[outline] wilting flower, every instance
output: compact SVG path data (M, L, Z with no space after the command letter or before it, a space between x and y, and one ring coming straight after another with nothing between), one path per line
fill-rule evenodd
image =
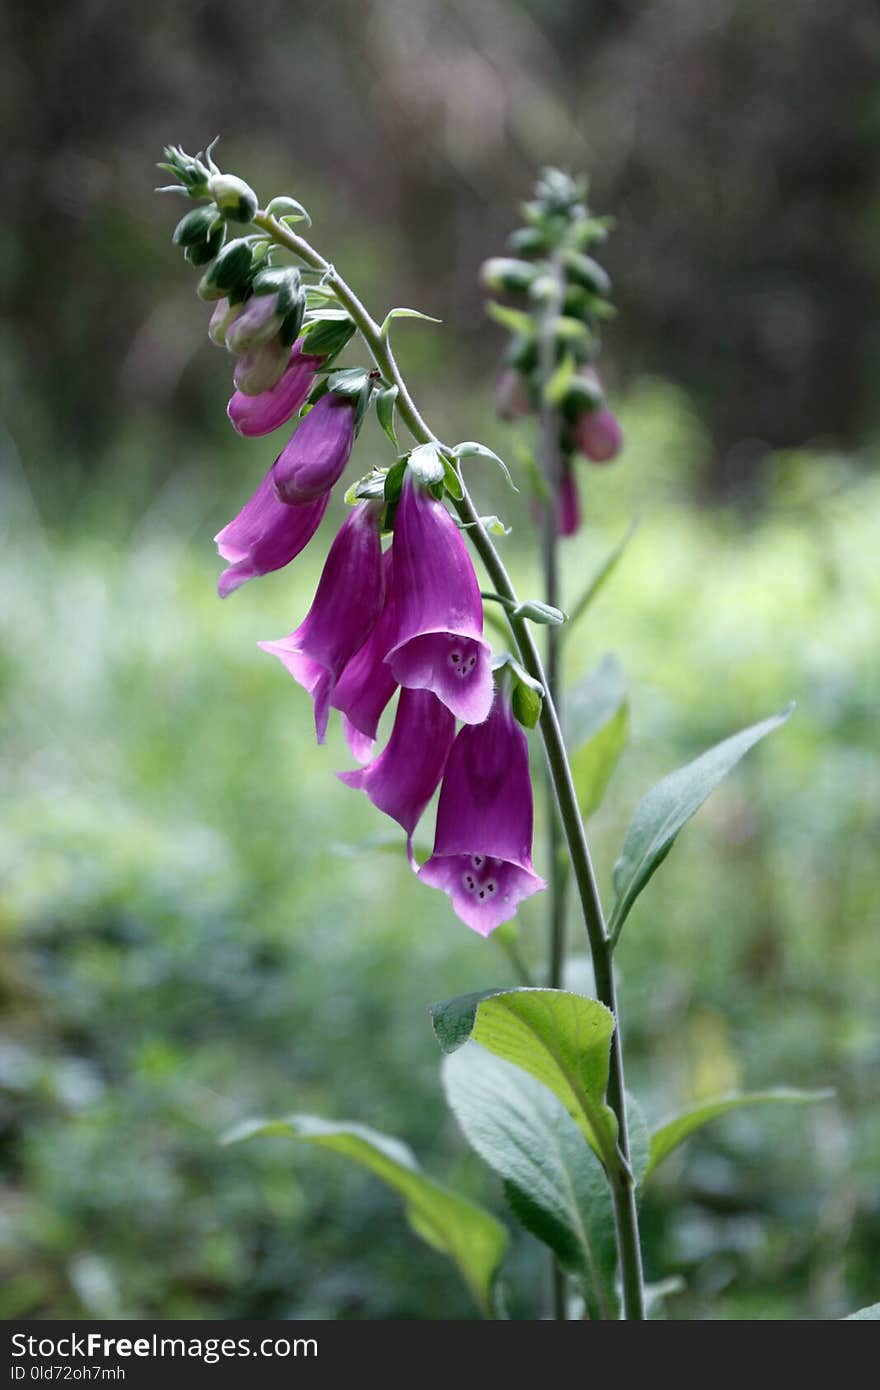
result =
M397 688L397 683L385 658L394 638L396 620L392 581L392 554L390 550L384 555L385 587L384 608L368 639L346 665L332 695L331 706L342 712L345 735L353 756L361 763L370 760L379 721L384 710Z
M381 507L365 502L358 505L342 525L330 549L311 608L303 623L287 638L257 644L278 657L293 677L313 697L317 742L324 743L334 687L347 663L368 637L381 613L384 594L384 571L379 528Z
M248 396L259 396L275 387L285 372L289 359L289 350L277 337L245 352L237 360L233 374L233 382L237 391Z
M227 413L233 426L241 435L251 437L264 435L281 427L302 407L315 382L317 369L322 361L321 357L302 352L302 341L293 344L286 369L275 386L258 395L247 395L236 389L228 404Z
M393 548L397 623L396 640L387 658L397 682L406 687L432 690L457 718L476 725L486 718L492 703L491 649L483 637L482 601L474 569L463 540L448 510L407 472L395 520Z
M603 406L595 410L585 410L578 415L571 428L577 447L584 456L594 462L601 463L611 461L620 453L623 443L623 431L616 417L608 408Z
M477 726L466 726L459 731L447 761L440 796L433 854L418 873L425 883L448 893L458 917L484 937L515 914L519 902L547 886L532 867L533 802L526 737L514 718L506 694L498 693L487 721Z
M274 468L275 485L279 496L285 502L299 503L312 499L332 487L345 469L354 441L355 401L350 397L329 392L322 396L299 424L287 445L276 461Z
M400 695L394 725L387 745L377 758L366 767L336 774L349 786L364 790L373 804L398 822L406 832L408 852L412 863L412 837L418 822L441 779L455 734L455 717L430 691L403 689Z
M250 579L284 567L303 550L318 529L327 507L329 493L304 506L288 506L277 499L271 468L253 495L234 519L218 533L215 539L220 555L231 563L218 580L218 591L221 597L225 597Z

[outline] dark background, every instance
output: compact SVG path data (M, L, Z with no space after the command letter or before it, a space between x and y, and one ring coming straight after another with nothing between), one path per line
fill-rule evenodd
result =
M503 335L485 319L478 265L500 250L543 163L590 171L594 208L618 219L605 256L620 313L607 332L603 370L628 446L614 469L581 471L587 526L564 550L564 594L575 595L638 511L640 531L569 655L574 680L613 648L630 676L631 741L590 832L604 896L632 807L658 776L796 697L798 714L727 781L682 838L629 922L620 957L630 1081L650 1120L735 1086L833 1086L836 1100L812 1110L744 1113L708 1130L663 1171L642 1206L649 1278L683 1277L668 1313L676 1318L837 1317L880 1296L877 845L880 840L880 758L877 737L880 492L876 470L880 213L880 14L872 0L657 0L657 4L490 0L213 4L13 1L0 17L3 218L0 222L0 719L1 1155L3 1163L2 1308L7 1317L433 1318L473 1314L453 1271L407 1232L396 1201L365 1176L278 1139L221 1149L217 1137L246 1116L302 1110L362 1120L408 1140L428 1169L505 1213L503 1197L445 1116L426 1008L432 1000L511 981L509 961L454 920L444 900L415 884L383 819L331 775L347 759L340 737L314 748L307 700L254 645L289 630L305 612L341 501L298 564L219 604L212 536L251 492L276 442L239 440L225 422L230 360L208 346L193 273L168 241L183 204L153 194L164 143L196 150L220 133L219 161L268 197L289 192L311 208L314 240L381 316L390 305L414 305L444 322L396 326L398 356L442 438L482 438L516 464L518 431L492 419L490 393ZM527 503L474 465L477 500L515 527L503 547L523 592L538 591ZM546 1290L544 1252L520 1235L509 1266L513 1315L532 1317ZM542 903L520 911L522 953L542 970ZM351 476L390 456L368 421Z

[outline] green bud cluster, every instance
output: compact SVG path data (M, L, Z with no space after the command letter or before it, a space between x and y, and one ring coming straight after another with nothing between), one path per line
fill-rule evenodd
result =
M489 290L519 299L522 308L490 303L489 311L512 335L504 359L502 414L540 408L542 388L560 411L563 424L563 448L572 447L564 425L585 410L598 410L605 402L600 384L591 368L600 351L600 325L613 315L611 279L593 253L607 238L611 220L594 217L587 208L587 182L551 168L542 172L531 200L522 207L526 225L515 230L508 240L510 255L490 258L482 267L481 281ZM552 331L555 370L552 382L541 385L542 335ZM516 396L522 402L517 410L509 405Z

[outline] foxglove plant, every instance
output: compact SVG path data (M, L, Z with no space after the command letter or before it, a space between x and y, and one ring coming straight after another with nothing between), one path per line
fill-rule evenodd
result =
M262 644L312 697L319 743L335 708L358 768L337 774L402 827L408 857L422 884L445 891L458 918L482 937L496 933L527 983L450 1000L432 1009L434 1032L445 1053L446 1091L467 1138L504 1180L516 1216L555 1255L555 1317L570 1316L569 1279L581 1317L646 1317L637 1195L657 1165L688 1134L719 1113L768 1095L727 1097L676 1118L648 1139L634 1100L626 1097L613 956L629 913L686 821L746 751L787 717L788 710L731 737L657 785L638 805L613 872L613 907L604 914L560 716L561 636L579 621L621 552L620 546L564 614L559 605L557 539L579 532L578 457L604 464L621 452L622 434L596 371L600 326L610 313L610 281L591 253L607 235L607 223L587 211L584 185L553 169L544 172L507 255L486 263L483 284L519 299L519 305L492 304L489 312L513 335L495 395L500 413L512 420L536 419L540 441L528 469L543 519L544 596L521 601L492 537L505 528L477 512L463 474L467 459L503 461L480 442L443 443L420 415L390 344L393 318L427 316L394 309L378 324L339 272L300 233L308 214L293 197L274 198L264 210L244 180L220 172L211 152L193 157L171 147L163 165L175 179L170 188L199 204L175 228L174 240L203 272L198 294L215 305L209 335L236 355L229 418L240 435L258 438L296 419L290 438L239 515L216 538L228 566L219 580L221 595L292 561L316 533L368 414L372 409L396 456L349 487L344 499L353 508L332 542L310 612L290 637ZM455 1261L485 1316L503 1316L497 1283L508 1235L493 1215L425 1176L400 1144L364 1128L296 1116L269 1129L353 1155L403 1195L414 1228ZM548 989L532 986L511 918L546 887L550 904ZM592 960L595 998L563 990L569 883ZM527 735L539 734L546 761L548 842L543 879L532 864L533 800ZM433 851L419 867L412 837L440 785ZM494 655L483 630L485 602L499 608L511 648ZM370 364L340 368L337 356L356 333ZM382 715L397 694L395 717L385 747L375 753ZM480 591L468 543L481 560L488 587ZM580 798L593 810L604 790L589 786ZM227 241L229 222L254 229ZM546 663L532 629L546 630ZM262 1131L255 1121L239 1129L238 1138ZM413 441L401 451L398 427Z

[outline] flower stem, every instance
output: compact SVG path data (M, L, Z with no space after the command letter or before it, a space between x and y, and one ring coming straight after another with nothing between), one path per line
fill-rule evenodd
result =
M597 995L614 1016L616 1024L611 1043L607 1100L618 1122L617 1165L608 1174L614 1210L623 1289L624 1316L629 1319L645 1318L640 1244L634 1182L630 1164L623 1067L612 957L601 901L577 800L559 719L540 655L528 621L508 611L507 618L525 669L545 688L540 727L564 838L567 844L594 969ZM386 335L342 277L306 240L262 210L253 218L256 225L309 266L322 272L329 287L354 321L385 381L398 387L397 411L417 443L440 443L421 416L398 367ZM454 505L472 540L496 593L515 607L519 601L505 566L463 483L462 496Z

